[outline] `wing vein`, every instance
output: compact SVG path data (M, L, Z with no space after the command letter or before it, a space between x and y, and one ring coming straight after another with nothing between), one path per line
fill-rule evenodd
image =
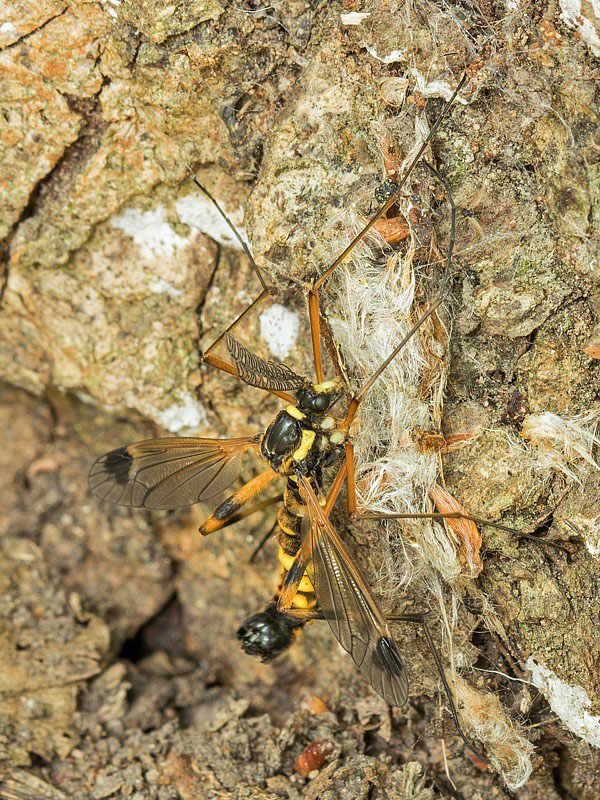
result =
M109 452L99 458L92 467L89 474L90 489L100 497L116 504L137 507L172 509L193 504L212 497L227 489L239 475L242 455L248 448L258 448L259 437L225 440L197 439L189 437L178 439L148 440Z
M325 514L309 481L303 476L299 476L298 483L300 492L307 507L309 528L304 534L310 542L312 580L319 607L338 641L350 655L358 669L380 695L392 705L403 705L408 695L408 680L397 646L390 634L386 621L366 583L365 579Z

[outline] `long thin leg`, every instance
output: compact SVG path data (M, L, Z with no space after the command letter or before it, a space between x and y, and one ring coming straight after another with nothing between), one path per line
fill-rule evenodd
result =
M350 391L346 377L342 369L331 329L326 318L321 316L317 291L311 289L309 293L309 311L315 368L318 383L323 381L323 377L321 338L323 339L325 346L330 358L336 375L341 379L349 394Z
M495 528L529 540L539 544L550 546L568 555L568 550L559 544L541 539L535 535L524 532L499 523L459 512L405 513L356 513L356 488L354 470L354 453L352 444L347 442L346 447L347 483L348 513L357 519L463 519L481 525Z
M377 221L388 211L398 198L404 186L438 128L451 107L458 93L467 79L468 74L464 73L450 99L434 123L428 136L419 149L415 157L405 172L394 193L370 220L367 224L318 280L313 287L314 292L326 281L333 272L350 254L355 247L362 240Z
M325 317L321 317L321 325L320 329L321 335L325 349L329 355L336 376L340 378L348 394L350 394L350 388L346 376L343 371L338 352L331 329L327 320Z
M359 406L364 397L378 378L414 334L439 306L442 302L443 297L438 297L420 318L383 363L352 399L349 406L346 418L340 427L348 428L354 419Z
M231 332L238 324L270 295L270 290L247 245L231 221L224 212L218 202L212 195L197 179L189 167L189 172L192 180L199 189L207 196L236 237L241 245L250 261L251 265L263 288L261 293L207 349L202 356L203 361L211 366L235 377L239 377L235 367L217 356L211 355L211 351L215 349L227 334ZM266 390L288 403L295 404L295 399L288 393Z
M197 179L192 170L188 167L191 179L195 184L208 198L213 204L221 216L234 234L250 261L252 267L262 286L265 291L269 291L268 285L264 279L260 270L257 265L249 248L231 221L224 212L218 202L212 195Z
M322 361L320 338L320 315L318 294L314 290L310 290L308 298L309 314L313 352L317 382L318 385L323 382L324 377Z
M217 508L199 529L202 535L207 535L214 532L231 523L232 518L237 516L242 506L263 490L279 475L269 468L264 472L255 477L245 484L222 503ZM265 504L269 505L274 501L270 500Z
M347 509L349 515L355 515L357 510L355 473L354 464L354 449L351 442L347 442L345 446L345 457L347 468Z
M426 320L442 303L451 269L451 263L455 242L456 220L456 208L450 190L449 184L439 171L428 162L423 161L444 187L451 210L451 231L446 260L439 295L390 355L353 398L349 406L346 419L343 425L347 427L352 423L361 401L382 373Z
M323 372L321 348L320 337L320 313L318 296L316 292L309 291L308 298L308 306L314 362L316 377L316 384L322 383L324 377ZM303 264L302 249L300 249L299 255L300 263L303 270Z
M402 189L465 81L467 76L465 72L450 100L434 124L428 136L407 170L396 190L357 236L314 285L309 294L309 308L311 323L311 332L316 369L319 383L322 379L322 370L319 334L319 311L318 290L331 274L345 259L371 228L400 196ZM344 425L349 426L353 420L360 403L373 384L406 343L442 302L450 272L451 262L455 242L456 220L456 209L447 180L432 164L425 160L425 164L444 187L451 210L451 232L446 261L439 296L411 330L351 402Z
M204 352L202 356L202 360L209 365L226 373L239 378L237 370L235 366L217 356L212 355L211 351L215 349L228 333L234 330L236 326L259 306L269 295L268 290L263 290L259 296L236 318ZM287 393L274 390L265 390L285 401L286 403L295 405L296 401L294 397Z
M203 356L204 360L207 360L207 356L212 352L225 337L229 333L230 333L269 296L268 290L263 290L260 294L219 336L206 350Z
M450 206L451 212L451 229L445 265L439 295L444 297L446 285L450 275L451 261L455 245L456 223L456 207L450 189L450 187L446 179L432 164L425 160L423 162L437 179L443 186L445 191L447 200Z
M482 525L505 531L540 544L547 545L568 554L567 550L557 543L545 541L537 536L491 521L458 512L447 513L365 514L356 515L356 487L354 473L354 453L352 445L349 441L346 445L347 483L347 501L348 513L362 519L383 519L387 518L404 519L421 519L425 518L440 519L463 519ZM373 384L410 338L441 303L445 285L449 277L453 250L455 243L456 219L456 209L448 182L440 172L428 162L424 161L426 165L443 186L451 209L451 231L440 295L422 316L385 361L351 401L346 418L341 427L348 427L354 418L360 403Z
M387 514L375 513L363 513L355 515L355 519L463 519L481 525L495 528L529 540L539 544L552 547L564 553L568 554L568 550L557 543L545 540L535 535L518 530L499 523L459 512L450 512L446 513L436 512L431 513L391 513Z
M440 655L434 643L433 638L426 622L429 612L426 613L416 614L392 615L385 618L389 621L400 621L421 624L430 651L433 658L447 697L451 714L458 734L468 748L486 763L489 763L488 759L469 741L460 724L456 707L445 673Z
M451 714L458 734L468 748L486 763L489 763L488 759L469 741L460 724L457 710L443 666L442 661L426 622L429 612L421 614L386 615L387 622L408 622L422 625L426 641L433 658L447 698ZM293 618L307 622L314 620L326 620L324 615L319 609L300 609L290 608L285 609L285 613Z
M274 534L278 526L277 520L276 519L272 526L264 536L263 536L258 544L253 551L249 559L249 563L254 563L255 559L266 543ZM281 500L283 496L279 496L281 497L276 498L277 500Z

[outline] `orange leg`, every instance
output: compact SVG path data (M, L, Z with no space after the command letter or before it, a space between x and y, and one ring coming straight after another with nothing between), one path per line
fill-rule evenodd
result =
M208 535L247 515L247 513L239 514L240 508L257 494L262 491L279 475L270 468L245 484L222 503L218 507L199 529L202 535ZM265 501L266 506L273 501Z
M317 383L322 383L324 379L321 350L320 337L320 315L318 293L314 290L310 290L308 302L312 343Z
M345 454L347 469L347 506L348 514L352 515L356 514L357 507L356 500L356 489L354 465L354 452L352 443L347 442L345 446Z
M317 383L321 383L324 378L322 362L322 357L321 338L323 338L326 349L332 362L335 373L341 378L349 392L347 382L339 361L339 357L331 330L326 318L321 317L319 305L318 293L315 289L311 289L308 296L309 312L315 369L317 378Z
M348 471L346 458L341 465L329 491L324 509L325 513L328 517L331 512L345 479Z
M468 74L464 73L452 96L434 123L428 136L419 149L415 157L402 177L395 192L370 220L367 224L319 279L313 287L313 291L317 290L330 276L337 267L349 256L352 251L381 217L388 211L398 198L406 182L419 161L448 111L467 78Z
M203 361L211 366L235 377L239 377L236 367L217 356L212 355L211 352L217 347L227 334L234 330L236 326L259 306L269 295L269 291L265 288L261 293L234 321L204 352L202 356ZM283 400L287 403L295 405L296 401L294 397L287 393L274 390L266 390Z

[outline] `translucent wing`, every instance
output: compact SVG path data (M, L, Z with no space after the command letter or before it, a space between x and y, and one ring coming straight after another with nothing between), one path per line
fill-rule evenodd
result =
M168 438L143 441L108 452L99 458L93 465L89 474L89 484L92 491L99 497L117 505L155 509L172 509L190 505L213 497L231 485L238 476L241 468L241 455L249 448L258 446L259 437L217 440L196 438Z
M387 624L360 571L322 509L310 484L304 477L299 477L299 489L309 511L309 523L303 540L300 558L308 564L308 575L313 584L319 607L337 640L350 655L358 669L379 695L392 705L403 706L408 698L408 679L396 644L391 635Z
M226 341L227 347L235 363L240 379L252 386L267 390L284 391L292 391L300 389L307 383L306 379L296 374L286 365L264 360L257 356L242 345L229 334L226 334Z

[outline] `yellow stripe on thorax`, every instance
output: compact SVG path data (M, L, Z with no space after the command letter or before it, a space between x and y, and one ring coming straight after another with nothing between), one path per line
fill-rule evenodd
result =
M318 393L323 393L328 392L334 389L337 383L333 380L329 380L322 383L313 385L314 390Z
M306 457L315 439L316 433L312 430L303 430L302 435L302 439L300 445L292 455L292 458L296 461L300 462Z
M302 412L295 406L292 405L288 405L285 410L291 416L298 420L306 419L306 415Z

